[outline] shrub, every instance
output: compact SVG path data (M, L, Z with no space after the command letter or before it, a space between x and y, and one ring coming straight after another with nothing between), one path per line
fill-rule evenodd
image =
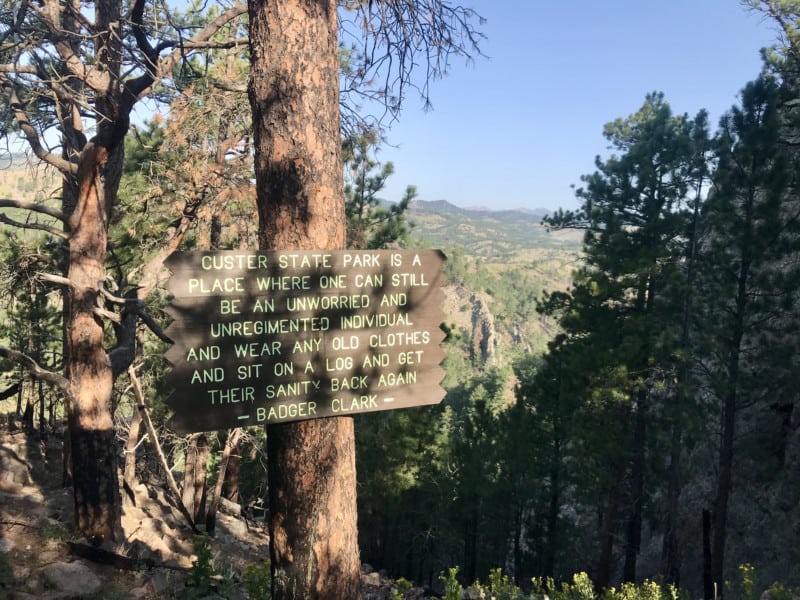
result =
M261 563L251 563L246 566L242 576L242 583L249 598L261 600L269 600L271 597L271 566L269 560L266 560Z

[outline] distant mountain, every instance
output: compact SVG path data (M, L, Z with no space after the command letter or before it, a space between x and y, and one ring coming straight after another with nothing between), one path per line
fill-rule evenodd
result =
M478 214L485 215L496 215L499 213L510 213L510 215L521 214L531 217L539 221L550 212L546 209L542 208L530 209L525 208L505 209L499 209L488 206L475 206L459 207L445 200L427 201L416 200L413 205L423 212L432 211L432 212L461 213L472 215Z
M415 225L412 234L427 245L444 249L458 248L466 254L491 262L497 262L506 264L524 262L532 251L552 250L563 251L573 254L579 251L581 235L576 232L549 232L541 224L542 218L547 214L546 210L507 209L497 210L481 207L461 208L443 200L431 201L414 201L409 208L409 220Z

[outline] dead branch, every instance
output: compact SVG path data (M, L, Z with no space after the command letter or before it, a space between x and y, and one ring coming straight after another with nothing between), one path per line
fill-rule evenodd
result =
M169 42L157 48L153 48L143 34L142 21L144 3L137 0L131 13L131 18L134 24L133 31L140 49L148 59L147 73L137 78L127 81L125 85L126 94L124 102L129 103L131 107L139 99L145 96L151 89L155 82L165 75L171 73L173 68L185 55L189 48L224 47L217 44L210 44L211 39L225 25L238 17L247 13L247 3L238 3L224 11L204 29L188 40L183 40L179 43ZM157 59L156 53L171 46L175 46L172 52Z
M0 223L19 228L33 230L43 231L51 235L65 239L69 239L69 234L66 232L44 224L38 223L25 223L14 220L8 217L4 213L0 213Z
M100 307L93 307L93 313L98 317L102 319L107 319L117 324L122 324L122 317L118 314L112 311L107 310Z
M40 280L52 283L59 285L63 285L69 287L73 289L77 289L76 284L69 279L65 277L49 273L40 272L36 274Z
M44 162L53 166L63 173L77 173L77 166L58 155L47 150L43 145L40 137L29 118L24 104L20 99L12 82L4 75L0 75L0 85L7 96L9 104L14 114L15 121L20 128L35 156Z
M169 488L174 497L177 507L181 513L187 520L193 531L197 532L196 526L192 517L182 501L182 497L162 450L158 437L147 410L140 382L136 373L135 369L132 365L128 367L128 374L130 379L136 402L136 406L145 425L148 435L156 453L158 459L165 474Z
M68 221L65 215L60 210L40 204L12 199L0 199L0 208L17 208L49 216L54 218L60 221L66 225Z
M98 288L102 296L108 301L114 304L123 305L130 303L133 299L117 296L116 296L106 288L106 280L112 285L112 290L117 291L118 287L111 277L107 276L106 278L98 281Z
M66 394L68 393L68 380L60 374L41 367L33 358L23 353L4 346L0 345L0 355L9 359L24 367L34 378L47 382L58 388Z

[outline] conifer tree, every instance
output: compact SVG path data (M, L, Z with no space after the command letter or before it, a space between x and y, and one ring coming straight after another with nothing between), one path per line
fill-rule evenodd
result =
M795 195L798 170L796 160L781 139L780 86L774 76L764 73L742 90L740 106L733 107L721 120L714 186L706 205L704 217L708 231L702 254L702 271L700 278L703 312L698 334L703 347L706 392L717 402L719 414L718 474L713 502L713 533L711 577L720 586L726 574L725 548L728 535L729 501L736 484L735 475L737 433L743 407L766 403L791 382L792 365L775 358L792 355L797 327L795 304L800 278L796 257L800 247L800 207Z
M624 526L624 580L635 581L645 502L648 496L645 474L655 434L649 428L663 395L657 392L676 342L668 334L675 320L664 292L686 252L684 235L689 217L687 210L696 169L696 147L692 142L693 131L699 127L702 117L674 116L662 94L649 94L639 112L606 125L604 133L616 153L604 161L596 159L597 172L582 178L585 186L576 192L583 203L579 212L557 214L547 222L555 227L579 227L587 230L584 238L585 266L576 273L572 293L565 298L552 297L550 303L563 306L562 326L571 337L585 331L594 356L603 356L603 362L595 366L592 384L598 397L617 398L630 426L620 431L619 439L627 442L627 464L610 479L608 515L615 515L624 495L629 510L619 524L605 522L598 584L606 585L616 527Z

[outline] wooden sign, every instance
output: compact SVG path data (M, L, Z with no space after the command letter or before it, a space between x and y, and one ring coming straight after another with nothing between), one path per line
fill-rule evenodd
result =
M445 394L439 383L444 374L439 364L445 355L439 344L445 337L439 326L443 318L442 266L445 254L437 250L392 250L384 251L331 251L257 252L225 251L176 253L166 262L173 274L166 287L174 297L166 311L175 319L166 331L176 343L165 353L173 368L168 380L175 390L166 403L175 411L169 426L182 433L346 415L439 403Z

